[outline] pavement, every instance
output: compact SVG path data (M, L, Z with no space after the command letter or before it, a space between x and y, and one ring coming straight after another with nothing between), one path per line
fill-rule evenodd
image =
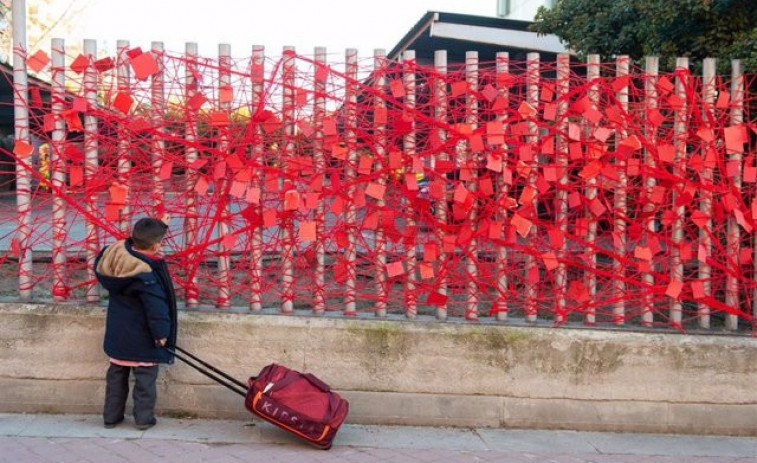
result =
M160 418L157 426L146 431L137 431L129 420L113 429L103 429L101 416L94 415L0 414L0 462L26 463L69 462L125 463L158 461L187 463L286 462L404 463L408 462L599 463L661 463L726 462L757 463L757 438L617 433L493 429L485 428L442 428L394 426L343 425L330 451L318 450L292 437L285 432L262 421L246 421Z

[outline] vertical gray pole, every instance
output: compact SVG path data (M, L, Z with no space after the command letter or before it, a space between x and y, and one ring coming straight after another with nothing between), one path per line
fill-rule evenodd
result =
M643 210L647 218L643 230L644 242L648 247L650 239L657 231L657 225L656 214L657 206L649 200L657 183L655 174L647 174L644 183L646 201ZM658 57L646 57L645 62L646 79L645 84L645 105L647 113L658 108L658 98L657 85L659 62ZM655 277L653 271L642 272L642 280L648 289L644 294L641 321L642 326L651 326L654 321L654 306L653 299L654 295L651 290L655 283ZM645 121L645 138L650 146L656 146L657 130L649 121ZM649 149L644 147L644 164L652 173L656 168L656 161ZM650 261L650 266L654 265Z
M686 160L687 156L686 137L688 120L687 113L687 106L686 86L688 82L684 81L689 65L688 57L679 57L676 61L676 67L678 74L675 80L675 94L684 101L683 107L675 112L674 131L674 138L675 154L673 168L673 177L677 178L686 176ZM676 206L678 194L674 189L672 197L672 206L675 212L675 217L672 229L671 264L670 280L683 281L683 264L681 260L680 245L683 239L683 218L685 211L685 205ZM680 327L682 316L682 304L678 298L671 300L669 322L674 327Z
M438 132L439 140L443 145L446 141L447 135L444 127L448 126L448 107L446 86L447 64L447 50L436 50L434 56L435 70L439 77L435 80L434 93L434 119L438 124ZM447 224L447 200L445 191L443 197L436 202L435 213L435 217L439 224ZM438 275L438 292L446 296L448 293L447 282L447 274ZM436 318L440 320L446 320L447 316L447 303L438 307L436 311ZM438 155L431 159L434 163L437 158L442 161L448 161L448 156L446 150L442 150ZM440 246L444 241L444 230L441 226L437 234ZM443 265L446 259L445 253L442 250L437 260ZM444 179L446 191L446 178Z
M596 300L597 286L597 280L596 269L597 265L596 252L597 221L592 212L588 211L586 216L588 220L587 229L586 265L588 270L586 276L586 285L590 300L585 313L585 324L590 325L596 324L596 314L593 304ZM599 80L600 74L600 55L593 54L587 57L587 79L591 84L587 94L593 109L598 109L600 86ZM596 176L586 181L586 202L596 199L598 195L598 189ZM593 125L589 120L584 120L585 132L591 132ZM590 149L588 155L590 161L596 159L596 153Z
M325 295L325 270L324 205L325 199L322 195L316 209L316 232L315 251L316 255L315 288L313 312L317 314L324 314L326 302ZM313 119L314 125L317 129L314 140L314 164L316 175L325 175L324 135L322 128L326 110L325 101L327 82L315 76L318 74L314 70L314 82ZM325 47L315 47L315 62L321 66L326 66L327 60L327 51Z
M92 109L97 106L97 86L98 82L97 71L94 65L97 54L97 44L95 40L85 39L83 53L90 58L84 74L84 95L89 109L84 118L84 135L85 159L84 176L87 193L86 206L90 214L94 214L96 206L96 197L92 189L98 167L98 121L96 116L91 115ZM94 271L94 261L98 252L98 231L93 222L87 218L86 227L86 252L88 284L86 288L86 298L88 302L99 302L99 296Z
M737 310L741 309L740 305L739 284L739 261L740 231L738 223L733 214L729 214L727 222L727 235L726 242L728 269L726 279L725 301L728 306ZM730 122L731 126L742 125L744 118L744 78L740 60L732 60L731 93L731 106ZM738 152L731 152L727 162L734 163L737 167L731 178L734 190L741 194L742 183L741 179L742 163L742 154ZM726 330L737 330L739 321L738 314L726 314Z
M556 164L562 171L559 180L559 187L556 197L556 213L557 225L564 236L567 231L568 209L568 193L566 187L568 180L568 147L566 135L568 131L568 121L566 116L568 108L568 97L570 77L570 54L562 53L557 55L557 80L556 84L557 106L558 134L556 140ZM564 261L567 250L567 239L563 239L558 254L558 265L556 271L555 280L557 288L557 312L555 318L555 323L563 323L567 321L566 307L567 281L567 269Z
M506 321L508 314L507 292L509 284L508 279L509 268L507 246L501 244L497 246L497 288L496 311L495 318L499 321ZM498 76L509 73L509 52L498 52L496 56L496 72ZM498 193L497 204L503 204L503 200L509 196L510 192L510 185L504 182L503 173L497 176ZM498 96L503 99L505 108L509 107L509 98L510 88L500 84L498 87ZM506 167L508 162L507 153L509 152L507 144L505 143L503 153L502 165ZM498 217L504 222L508 217L507 209L501 208L498 212ZM505 121L509 117L506 110L503 110L501 114L495 114L496 120ZM503 227L498 236L501 240L505 239ZM507 133L507 123L503 124L503 133ZM500 82L499 78L496 82Z
M699 260L698 277L702 283L705 295L709 297L712 293L711 274L711 267L708 260L712 254L712 194L708 187L713 183L713 169L705 162L701 175L701 181L705 184L705 188L700 189L700 209L708 218L704 226L699 232L699 243L704 249L706 257L704 261ZM714 120L714 108L716 88L716 59L706 57L703 61L703 112L702 117L706 126L712 127ZM710 329L710 307L705 302L700 302L698 306L699 327L703 329ZM703 159L706 158L707 148L703 147L702 151Z
M283 119L285 140L282 153L279 162L281 173L285 170L291 157L293 148L295 99L294 90L295 80L294 71L294 47L284 46L283 69ZM295 249L293 231L293 219L288 217L281 223L282 237L282 278L283 290L282 313L293 313L294 299L294 255ZM280 181L284 180L283 175Z
M625 275L625 265L622 259L625 259L627 248L627 188L628 184L627 173L627 162L624 156L617 156L615 161L618 177L618 183L615 191L613 212L614 216L614 231L617 237L615 252L620 257L613 260L614 295L613 320L614 324L625 324L625 308L626 288L624 279ZM616 62L616 76L620 78L628 76L630 56L618 56ZM628 85L624 85L616 94L619 106L624 112L628 112L629 92ZM629 135L625 127L616 138L616 154L619 143Z
M263 227L260 223L252 232L251 245L251 284L250 307L251 311L258 312L262 310L263 253ZM261 203L255 208L262 217L263 203L262 193L264 185L264 152L265 148L260 124L251 117L252 131L255 142L252 146L252 157L254 169L253 181L252 185L261 191ZM251 114L255 114L265 99L264 90L264 46L254 45L252 49L252 67L258 71L253 72L251 80L252 85L251 104Z
M465 253L467 260L466 270L467 286L465 316L466 320L478 320L478 267L477 240L472 237L466 247ZM466 54L466 78L468 89L466 96L466 122L475 130L478 126L478 52L469 50ZM468 144L467 155L467 166L470 170L471 180L467 189L475 196L477 189L477 179L480 153L474 153ZM471 228L475 227L477 213L475 199L468 214L468 222Z
M197 212L195 187L198 177L197 173L191 169L187 168L185 174L186 215L184 219L184 248L190 248L196 245L197 236ZM196 65L198 54L198 44L193 42L186 42L185 49L186 66L185 71L185 103L197 93L197 85L195 74L197 70ZM185 160L187 167L198 159L198 152L195 146L197 139L197 128L196 115L193 111L186 109L187 120L184 137L186 141ZM185 294L185 301L186 307L196 307L199 302L198 280L196 275L197 267L193 266L189 271L187 286Z
M405 313L406 317L412 319L417 318L416 274L415 276L416 258L415 241L406 245L407 277L405 287L405 300L406 306ZM407 50L402 53L403 67L403 81L405 92L405 99L404 104L408 113L412 114L415 110L416 104L416 77L415 72L416 56L414 50ZM411 158L416 155L416 132L415 117L413 116L410 129L403 137L403 148L405 155ZM404 207L407 214L406 227L415 227L415 218L409 204L405 201Z
M159 71L151 76L151 93L152 117L155 133L153 137L151 157L152 165L152 181L154 196L158 201L156 201L155 208L156 216L158 211L158 202L164 201L164 186L159 174L165 158L165 141L163 125L163 119L165 111L165 93L163 53L164 49L163 42L155 41L151 45L151 52L157 64Z
M231 306L230 285L230 254L234 249L228 249L222 240L219 244L218 267L218 277L220 281L217 303L217 308L227 308ZM219 44L218 50L219 64L219 91L230 86L231 50L230 44ZM229 180L227 177L219 186L219 195L222 209L218 227L219 238L223 238L229 234L229 225L228 221L230 196L226 193ZM229 127L221 127L223 133L219 141L219 150L222 157L228 154L228 135ZM219 109L227 114L230 110L230 102L219 102Z
M129 185L129 174L131 169L130 148L129 132L126 126L129 123L125 122L119 126L119 135L117 157L117 166L119 183L123 185ZM130 67L127 52L129 48L129 41L125 40L117 40L117 88L119 92L130 93ZM128 196L131 188L126 188L127 196L123 207L119 215L119 229L125 233L129 233L131 228L130 221L130 212Z
M52 112L54 120L50 157L51 178L53 189L56 193L53 198L53 243L52 247L54 280L53 285L53 301L62 301L66 299L67 293L67 282L65 238L67 234L65 229L66 213L66 204L59 192L65 190L65 163L62 154L65 148L65 122L62 114L65 109L65 44L63 39L55 38L52 42L51 56L52 60Z
M346 207L347 248L344 253L347 267L347 278L345 284L345 305L344 314L350 316L356 314L356 232L357 227L356 220L356 209L354 203L355 186L354 188L355 166L357 162L357 153L355 149L357 138L356 128L357 122L357 91L356 87L357 77L357 49L346 49L345 94L345 139L347 146L348 154L345 172L345 180L348 187L347 193L349 198Z
M525 287L525 318L527 322L533 323L537 321L537 282L530 281L529 276L537 265L532 254L528 253L525 257L524 267L526 280ZM538 108L539 94L540 72L540 57L539 53L527 53L527 102L534 108ZM528 179L528 186L534 191L536 191L536 186L538 163L536 154L534 154L534 161L531 162L531 172ZM527 138L528 143L535 147L539 137L537 133L538 129L535 122L531 121L527 123L529 135ZM537 217L538 209L538 200L534 198L531 204L533 217ZM531 233L533 234L539 232L532 228Z
M385 317L387 313L388 292L386 284L387 277L385 272L386 262L386 240L383 228L378 226L375 233L376 258L375 267L377 300L375 313L377 317ZM373 102L374 114L378 111L386 111L386 102L384 98L387 83L385 74L387 66L386 52L382 49L375 49L374 54L374 86L375 94ZM382 166L386 161L386 122L377 122L374 118L374 134L376 159ZM385 199L377 199L376 206L379 211L385 207ZM378 180L381 186L386 186L386 175L381 175Z
M16 143L21 142L30 143L29 128L28 97L28 77L26 63L27 50L26 45L26 2L22 0L12 0L13 65L14 119L14 139ZM30 246L31 230L31 173L17 162L16 167L16 196L19 221L18 227L19 261L19 298L27 301L32 295L32 250ZM31 165L31 157L25 161Z

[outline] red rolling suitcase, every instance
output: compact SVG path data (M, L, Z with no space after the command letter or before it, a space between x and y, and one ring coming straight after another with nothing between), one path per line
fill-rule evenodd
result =
M331 447L337 432L348 414L349 404L326 384L311 373L302 373L277 364L271 364L263 368L257 376L249 377L248 386L183 349L177 346L169 350L179 359L191 367L245 398L245 407L254 414L288 431L321 449L327 450Z

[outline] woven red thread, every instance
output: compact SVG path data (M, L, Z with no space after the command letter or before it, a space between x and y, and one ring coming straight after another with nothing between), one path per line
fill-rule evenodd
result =
M152 55L135 48L122 57L96 61L98 105L85 101L86 56L72 60L67 78L78 91L66 95L63 114L53 115L51 100L30 91L32 150L5 150L7 166L18 164L33 178L30 246L43 254L56 244L69 255L64 267L40 258L30 276L40 294L71 295L94 283L83 274L86 237L80 232L85 221L96 225L98 247L122 236L135 216L170 214L172 227L167 250L186 296L202 304L279 306L284 299L299 308L374 310L478 317L511 315L593 323L628 321L686 327L707 312L731 315L750 323L754 290L755 164L754 75L744 75L745 99L731 99L731 77L717 76L709 98L702 78L682 69L651 77L632 65L627 76L617 76L614 63L601 64L599 78L588 80L587 65L572 63L565 78L558 63L540 63L537 74L528 70L529 63L509 61L507 73L496 69L497 63L479 63L475 78L460 64L441 71L414 63L366 60L328 65L294 53L266 60L193 58L167 53ZM0 211L7 251L0 257L4 274L13 276L23 237L17 231L18 210L6 199ZM83 116L97 117L98 166L86 174ZM66 222L54 236L50 209L56 197L66 205ZM48 142L62 160L40 170L39 145ZM117 65L125 58L132 75L128 84L117 82ZM67 142L53 142L51 130L56 121L64 121ZM66 182L55 186L46 172L64 170Z

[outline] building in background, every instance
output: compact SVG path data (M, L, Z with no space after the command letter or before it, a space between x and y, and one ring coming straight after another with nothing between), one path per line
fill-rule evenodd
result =
M545 61L555 61L557 53L569 52L555 34L540 35L528 30L529 21L429 11L416 24L394 47L388 54L390 59L398 59L404 50L415 50L418 64L432 64L435 50L447 50L449 63L458 63L465 62L465 52L470 51L478 51L480 61L494 61L497 52L508 52L513 61L525 61L527 53L538 52Z
M497 0L497 16L502 18L525 21L533 21L537 11L540 6L544 6L550 9L554 4L556 0Z

